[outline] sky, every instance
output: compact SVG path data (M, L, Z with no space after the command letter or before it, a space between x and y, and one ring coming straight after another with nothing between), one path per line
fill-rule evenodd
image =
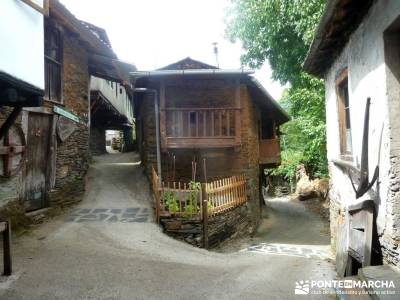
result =
M224 31L226 26L224 21L225 9L229 4L230 0L89 0L60 0L77 18L106 29L114 51L121 60L134 63L139 70L154 70L188 57L210 64L217 65L212 43L217 42L219 53L218 58L220 68L230 69L241 68L240 57L242 50L239 42L234 44L225 38ZM254 74L275 99L279 99L283 90L282 86L271 79L271 70L267 64Z

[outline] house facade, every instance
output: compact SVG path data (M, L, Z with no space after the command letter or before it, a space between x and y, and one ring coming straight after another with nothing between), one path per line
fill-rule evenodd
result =
M395 0L367 1L349 1L335 0L328 3L316 33L315 38L305 63L305 69L310 73L324 79L326 92L327 148L331 181L330 206L332 245L336 250L341 241L347 241L347 246L354 238L347 227L344 231L338 229L348 221L350 207L368 200L374 200L374 228L372 247L372 262L396 265L400 267L400 191L399 187L400 159L400 121L399 117L400 101L400 54L399 50L400 16L400 2ZM361 169L362 165L368 166L368 183L372 183L371 188L359 198L354 191L359 190L361 184L351 170ZM366 104L370 97L369 128L364 125ZM377 168L379 175L376 182L371 181ZM369 143L362 144L368 136ZM350 177L355 182L353 189ZM358 176L362 177L365 172Z
M1 129L0 142L0 206L19 197L22 193L20 188L23 184L20 176L21 166L24 162L25 138L21 128L21 113L22 107L31 106L40 106L43 102L43 98L45 86L44 71L44 16L47 12L47 7L40 6L41 11L33 7L36 3L29 5L20 1L5 1L1 4L0 15L0 38L4 46L1 52L0 63L0 125ZM38 47L28 50L26 44L38 44ZM15 26L8 25L15 22Z
M260 208L262 201L260 197L260 183L263 167L280 164L279 126L288 120L287 115L260 84L250 75L252 71L238 70L223 70L186 57L186 59L152 72L131 72L136 93L134 99L135 109L137 142L142 161L149 175L152 166L156 166L163 181L178 182L188 182L193 179L203 182L242 174L246 176L249 212L255 228L260 216Z
M24 107L4 139L0 143L6 144L11 142L23 144L24 148L18 162L13 154L14 164L19 166L13 174L2 173L0 181L0 208L10 203L18 203L28 212L50 206L65 206L78 201L84 189L84 177L88 168L90 158L91 104L91 81L94 76L118 82L122 88L129 88L129 78L122 75L126 70L135 71L134 66L119 62L104 34L97 34L98 28L75 18L58 0L45 1L48 9L32 28L41 32L34 44L33 51L27 51L29 61L24 67L32 72L31 76L40 82L35 85L42 89L41 103L35 107ZM37 9L36 5L29 7L25 1L4 1L13 3L15 9ZM1 112L5 119L10 115L8 106L1 106ZM1 26L1 31L11 34L8 30L12 30L13 26ZM2 162L9 161L9 153L2 153ZM21 45L13 45L11 52L21 51ZM9 60L17 63L25 60L12 56ZM29 35L27 31L21 38L26 39ZM3 6L8 4L2 3L0 9L3 14ZM0 168L6 170L4 163Z

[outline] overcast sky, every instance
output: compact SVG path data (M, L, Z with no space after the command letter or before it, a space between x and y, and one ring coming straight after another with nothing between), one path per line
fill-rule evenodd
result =
M187 57L202 61L215 66L216 62L212 42L218 42L220 68L241 68L240 61L241 48L239 44L233 44L224 38L224 11L229 4L229 0L97 0L60 0L76 17L106 29L114 50L120 59L134 63L139 70L151 70L159 68ZM279 99L283 89L278 83L271 80L271 73L268 67L264 67L255 74L274 98Z

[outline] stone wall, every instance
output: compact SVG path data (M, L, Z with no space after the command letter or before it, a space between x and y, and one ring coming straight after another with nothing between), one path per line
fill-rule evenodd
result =
M125 152L134 151L136 147L134 136L134 129L132 128L127 128L123 129L123 147L122 152Z
M400 251L398 245L400 241L400 185L399 181L400 167L400 120L397 115L400 110L400 91L399 43L390 39L391 25L395 23L400 14L400 2L395 0L376 1L359 27L351 36L347 45L325 75L327 123L327 138L328 160L341 158L337 107L336 78L344 68L348 68L349 82L350 113L352 130L353 164L360 165L363 127L365 105L367 97L372 98L369 131L369 171L371 176L376 166L380 169L378 182L373 186L372 190L360 199L356 199L347 174L330 161L329 165L331 172L331 215L332 243L335 243L335 229L340 219L338 211L358 201L374 199L377 213L377 227L379 238L382 248L384 262L399 265L398 258ZM398 31L396 31L396 40L398 40Z
M229 149L188 149L170 150L169 153L162 152L162 178L172 180L172 155L176 156L175 166L176 172L175 177L175 181L179 181L188 182L191 178L191 162L195 156L197 163L197 180L204 182L203 161L204 157L206 161L207 177L208 181L241 174L245 174L247 182L247 196L248 194L249 217L252 221L252 228L257 228L261 213L259 187L259 153L258 126L259 114L251 99L248 89L245 85L241 85L240 89L241 107L241 146ZM140 113L143 123L143 139L141 147L141 154L142 162L146 169L148 175L152 164L156 167L156 148L153 95L147 95L142 102ZM208 89L197 95L197 99L194 103L199 107L208 107L210 99L218 98L229 103L234 95L232 89L211 89L210 95ZM191 91L190 96L194 97ZM214 101L211 105L215 106Z
M98 155L105 154L106 152L106 140L105 129L100 128L92 126L91 125L90 134L90 149L91 155Z
M23 167L15 176L8 178L0 177L0 208L4 206L10 202L19 200L23 194ZM7 107L0 107L0 127L11 112L13 108ZM21 116L16 120L15 124L19 126L21 125ZM3 168L2 161L0 163L0 168Z
M251 223L248 217L248 207L246 203L231 210L208 219L208 236L209 248L213 248L226 239L248 233ZM184 241L197 247L203 247L202 226L202 221L182 218L162 218L161 223L165 233L179 240Z
M63 94L63 102L67 110L75 114L80 118L80 122L74 132L66 141L62 142L58 139L57 148L56 171L55 189L59 189L69 184L83 180L89 165L89 156L90 158L89 145L88 112L88 90L89 80L86 50L79 42L76 38L65 34L63 43L64 47Z
M63 50L63 101L62 105L64 109L78 116L80 121L77 125L76 129L64 142L57 138L56 166L54 182L54 186L48 193L49 206L65 206L76 202L80 200L83 194L84 186L84 178L89 165L89 160L90 156L89 147L88 110L88 88L89 80L86 50L75 37L65 32L63 42L64 49ZM52 106L51 102L46 104Z
M329 195L330 201L329 211L330 227L331 244L331 248L334 253L336 252L336 248L338 231L339 226L344 223L345 219L345 209L343 205L338 199L339 199L337 194L336 194L334 189L330 189Z

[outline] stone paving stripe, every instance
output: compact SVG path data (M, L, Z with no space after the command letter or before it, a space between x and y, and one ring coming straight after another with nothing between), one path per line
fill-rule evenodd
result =
M146 222L147 220L147 218L136 218L135 217L134 222Z
M114 216L111 217L106 221L111 222L118 222L118 217L114 215Z
M124 213L123 215L122 213L122 218L133 218L137 215L134 213Z
M108 209L105 209L101 208L99 209L95 209L94 208L93 213L103 213L108 211Z
M109 215L107 214L100 214L99 217L99 221L103 221L109 217Z
M93 214L86 214L88 215L84 215L80 218L83 219L97 219L97 215Z

